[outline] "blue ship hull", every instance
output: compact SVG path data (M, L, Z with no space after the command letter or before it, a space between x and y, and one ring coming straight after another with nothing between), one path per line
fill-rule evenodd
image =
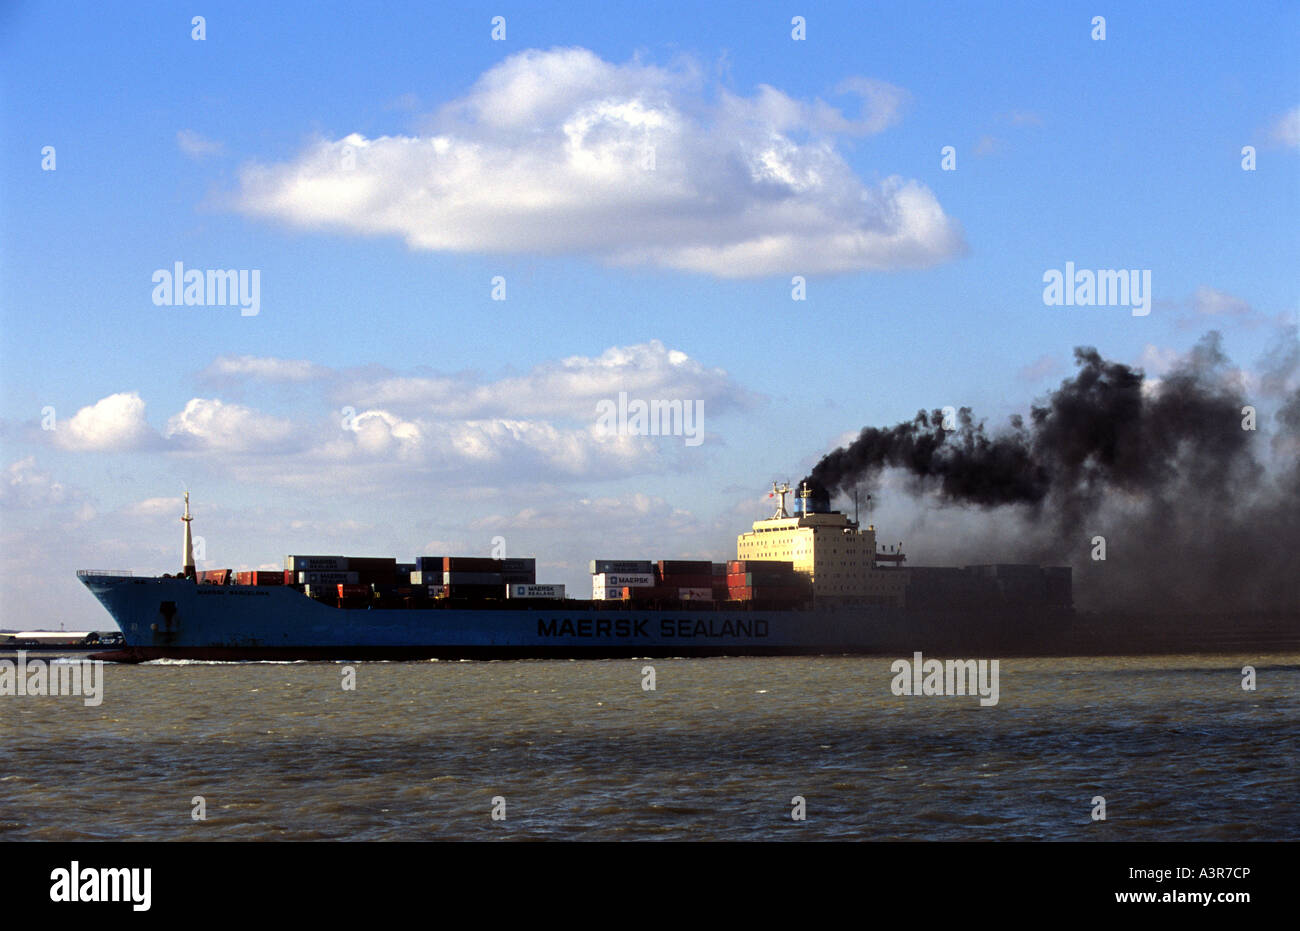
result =
M472 658L480 659L738 655L774 655L883 652L896 648L904 619L900 609L872 605L804 610L684 607L679 610L645 610L620 606L605 608L589 602L530 602L517 607L339 608L316 601L290 587L198 585L186 579L83 574L82 581L108 611L124 634L126 649L99 655L104 659L129 662L161 658L228 660L272 660Z

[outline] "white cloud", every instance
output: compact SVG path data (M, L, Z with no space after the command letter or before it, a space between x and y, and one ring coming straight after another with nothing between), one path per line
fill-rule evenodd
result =
M184 154L197 159L221 153L224 149L223 143L207 139L192 129L183 129L177 132L177 145Z
M373 370L337 371L308 361L249 356L220 356L205 370L204 378L304 381L312 393L305 411L284 417L218 398L194 397L169 419L161 437L149 429L145 434L165 454L188 456L202 452L197 461L236 480L281 487L314 487L346 492L404 489L413 483L449 476L486 483L538 478L603 480L642 474L662 474L698 461L700 440L717 437L711 418L758 403L759 397L738 385L724 370L705 366L682 351L652 342L612 347L595 356L578 355L538 365L526 373L489 380L470 375L375 375ZM97 403L60 430L78 438L71 448L106 449L131 431L121 424L143 424L144 402L135 394L122 394ZM607 430L596 405L603 400L617 403L621 391L629 401L682 401L670 436L621 435ZM138 517L171 505L150 499L128 510Z
M360 376L336 388L335 397L342 404L435 412L445 418L565 416L586 421L594 420L596 403L604 399L616 400L620 391L627 391L629 398L703 401L707 416L753 405L757 397L736 384L724 370L706 367L680 350L668 349L657 339L647 343L609 348L597 357L577 356L538 365L528 373L484 383L467 376Z
M638 63L610 64L583 48L522 51L485 72L466 96L443 107L427 135L368 138L356 133L334 140L319 140L289 163L250 166L242 172L238 209L303 227L400 236L414 249L454 252L586 254L613 264L648 264L727 277L841 272L929 266L964 250L961 233L926 186L893 175L874 185L859 180L836 148L834 136L876 133L895 122L907 94L881 81L852 77L836 90L859 97L862 111L854 119L822 100L800 101L764 85L749 99L721 90L709 96L698 70L688 65L669 70Z
M126 506L122 510L122 514L139 517L156 517L162 515L168 516L179 515L183 509L183 500L181 496L171 497L154 497L142 500Z
M1275 122L1270 133L1271 137L1274 141L1290 148L1300 148L1300 106L1297 106L1281 115Z
M406 420L384 410L367 410L356 415L337 437L311 451L308 457L336 463L397 465L417 473L456 472L467 470L511 470L514 474L535 475L540 471L553 476L608 477L662 469L666 460L650 437L602 435L595 425L568 429L547 422L500 418L472 420Z
M1159 347L1153 344L1145 344L1138 361L1138 366L1143 370L1147 377L1143 387L1149 389L1159 382L1159 377L1166 374L1185 361L1186 355L1171 347Z
M1206 285L1200 285L1192 297L1190 303L1193 310L1198 314L1204 316L1222 316L1243 317L1251 313L1251 308L1248 302L1235 296Z
M121 392L106 397L92 405L82 408L64 424L57 424L53 436L56 443L64 448L79 451L107 451L137 449L147 447L157 440L157 435L144 418L145 403L137 392Z
M219 356L200 374L200 378L209 382L231 381L247 379L274 382L303 382L325 377L330 370L305 360L293 360L247 355L237 356Z
M50 507L64 504L78 497L63 485L53 479L51 474L37 468L35 457L30 456L10 464L0 475L0 507L24 509Z
M187 448L233 452L282 450L291 445L295 428L289 421L268 415L237 404L228 404L216 399L195 398L190 400L182 411L170 418L164 436Z

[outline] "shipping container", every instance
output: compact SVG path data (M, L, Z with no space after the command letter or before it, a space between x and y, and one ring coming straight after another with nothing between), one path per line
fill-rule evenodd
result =
M766 560L733 560L726 563L727 575L742 574L749 572L765 572L769 571L794 572L794 563L790 561Z
M221 569L219 570L196 570L196 577L198 582L220 585L227 585L231 578L231 570L227 569Z
M760 586L754 587L730 588L728 594L729 600L740 601L759 600L781 602L797 602L805 600L809 594L806 588L783 586Z
M659 584L680 588L685 587L710 587L713 582L713 578L710 574L688 573L669 573L658 580Z
M254 570L252 571L240 571L235 574L236 584L246 586L284 585L284 571L275 571L271 572Z
M729 575L726 582L730 588L769 584L789 586L797 585L807 581L807 576L800 573L772 574L766 573L753 572L740 575Z
M617 560L600 559L590 561L590 573L593 575L610 572L636 574L646 574L653 573L655 569L653 562L649 560Z
M482 557L444 557L442 567L444 572L500 573L501 569L501 564L500 560Z
M685 587L678 589L678 598L683 601L713 601L713 590L708 587L699 588L697 587Z
M481 571L443 571L442 584L453 585L489 585L498 586L504 584L501 572Z
M297 584L322 585L335 585L340 583L353 584L358 583L357 573L348 571L305 571L298 573Z
M506 598L521 599L541 599L562 600L565 596L565 586L561 584L515 584L506 586Z
M603 583L607 587L640 587L653 586L656 580L653 573L624 573L604 572L592 576L593 584Z
M347 569L361 573L392 573L396 571L396 559L391 557L346 557Z
M411 571L436 572L442 572L444 563L446 557L442 556L417 556Z
M339 598L346 598L367 597L371 595L372 591L370 585L356 584L340 584L336 586Z
M291 555L285 557L285 569L299 573L305 571L343 571L349 569L347 558L342 556L325 556Z
M712 576L712 562L707 560L660 560L657 565L660 579L673 575L695 575Z
M535 574L536 568L536 559L532 557L526 558L507 558L500 560L501 571L514 573L521 572L531 572Z
M471 600L488 599L500 599L504 597L503 584L499 583L491 584L451 584L444 586L447 591L447 597L454 599L467 599Z

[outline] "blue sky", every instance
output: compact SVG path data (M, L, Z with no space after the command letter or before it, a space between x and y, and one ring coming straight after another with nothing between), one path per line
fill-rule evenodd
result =
M500 534L512 555L537 554L544 577L579 587L589 557L731 556L735 533L762 514L766 482L797 477L847 433L947 404L967 405L997 424L1069 375L1071 348L1084 343L1157 375L1210 328L1219 329L1247 387L1264 352L1295 335L1300 193L1300 8L1295 4L758 4L565 5L385 4L362 15L342 4L249 4L8 4L0 15L0 237L0 567L7 625L104 623L71 574L81 565L173 570L180 550L179 491L189 485L212 567L275 565L285 552L480 553ZM634 396L703 401L707 439L593 436L594 402L625 388ZM1044 306L1042 274L1070 260L1078 267L1151 269L1154 309ZM261 309L154 306L151 274L173 267L259 270ZM888 515L923 563L936 528L902 508ZM630 162L649 144L657 155L652 172ZM807 301L791 300L792 276L806 277ZM1243 172L1241 148L1255 146L1257 170ZM806 18L806 41L791 39L793 15ZM955 147L956 171L941 169L942 147ZM506 39L491 40L494 15L506 17ZM506 301L491 300L493 277L506 279ZM54 146L56 170L42 171L43 147ZM191 38L194 14L205 16L206 38ZM1091 38L1095 15L1106 16L1104 41Z

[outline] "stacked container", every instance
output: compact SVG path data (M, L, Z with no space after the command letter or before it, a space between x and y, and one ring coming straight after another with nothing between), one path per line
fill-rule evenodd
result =
M285 584L285 573L281 571L241 571L236 573L236 584L243 586L279 586Z
M727 579L728 601L748 601L761 600L787 603L804 600L812 593L808 577L796 571L791 561L737 560L727 563Z
M713 562L705 560L660 560L657 565L657 597L687 601L713 601Z
M616 600L621 599L623 589L652 588L655 584L655 576L652 572L636 573L603 572L592 576L592 600Z

